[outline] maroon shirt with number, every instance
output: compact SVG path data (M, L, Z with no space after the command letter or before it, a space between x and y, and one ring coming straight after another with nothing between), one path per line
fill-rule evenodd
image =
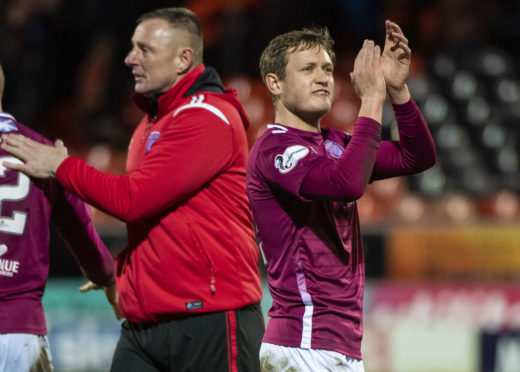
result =
M46 323L41 301L44 291L49 270L49 257L50 225L51 221L55 223L73 255L80 264L87 277L97 284L106 286L114 284L114 267L112 257L96 232L92 223L88 206L76 197L63 189L55 179L32 179L19 172L9 170L3 166L3 162L21 162L11 155L0 149L0 333L24 333L41 335L46 333ZM48 140L15 120L10 114L0 113L0 133L17 133L42 143L51 144Z

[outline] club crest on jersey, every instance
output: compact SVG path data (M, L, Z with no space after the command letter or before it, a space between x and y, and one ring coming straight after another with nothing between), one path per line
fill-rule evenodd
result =
M335 158L339 158L343 152L343 147L337 143L331 140L326 139L325 143L325 147L327 151L331 156Z
M299 145L296 145L288 147L283 154L279 154L275 156L274 162L274 166L282 173L287 173L295 167L299 160L304 158L309 154L309 150L307 147Z
M154 143L158 140L160 136L160 132L156 131L152 131L148 137L145 148L145 154L148 153Z
M17 130L18 129L16 125L13 121L13 120L6 118L0 118L0 132L5 133Z

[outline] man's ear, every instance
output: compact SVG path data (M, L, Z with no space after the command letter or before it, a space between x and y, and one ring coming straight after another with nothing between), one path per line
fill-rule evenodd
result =
M275 96L279 96L281 93L281 82L279 78L274 74L270 73L266 75L265 80L266 85L271 94Z
M178 59L177 74L179 75L183 75L189 71L192 66L193 60L193 49L188 47L182 47L184 48L179 48L178 53Z

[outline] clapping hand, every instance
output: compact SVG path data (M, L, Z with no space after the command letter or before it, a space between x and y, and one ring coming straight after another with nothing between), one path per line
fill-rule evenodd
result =
M404 35L400 27L395 23L388 20L385 22L386 32L385 44L381 58L381 65L387 88L390 97L394 103L403 103L408 101L410 97L406 83L410 70L411 54L411 50L408 45L408 40Z

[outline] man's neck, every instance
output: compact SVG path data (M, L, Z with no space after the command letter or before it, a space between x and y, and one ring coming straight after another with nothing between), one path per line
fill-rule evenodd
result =
M321 132L320 123L320 117L313 119L305 118L298 114L288 110L287 108L280 104L275 108L275 122L286 126L310 132L319 133Z

